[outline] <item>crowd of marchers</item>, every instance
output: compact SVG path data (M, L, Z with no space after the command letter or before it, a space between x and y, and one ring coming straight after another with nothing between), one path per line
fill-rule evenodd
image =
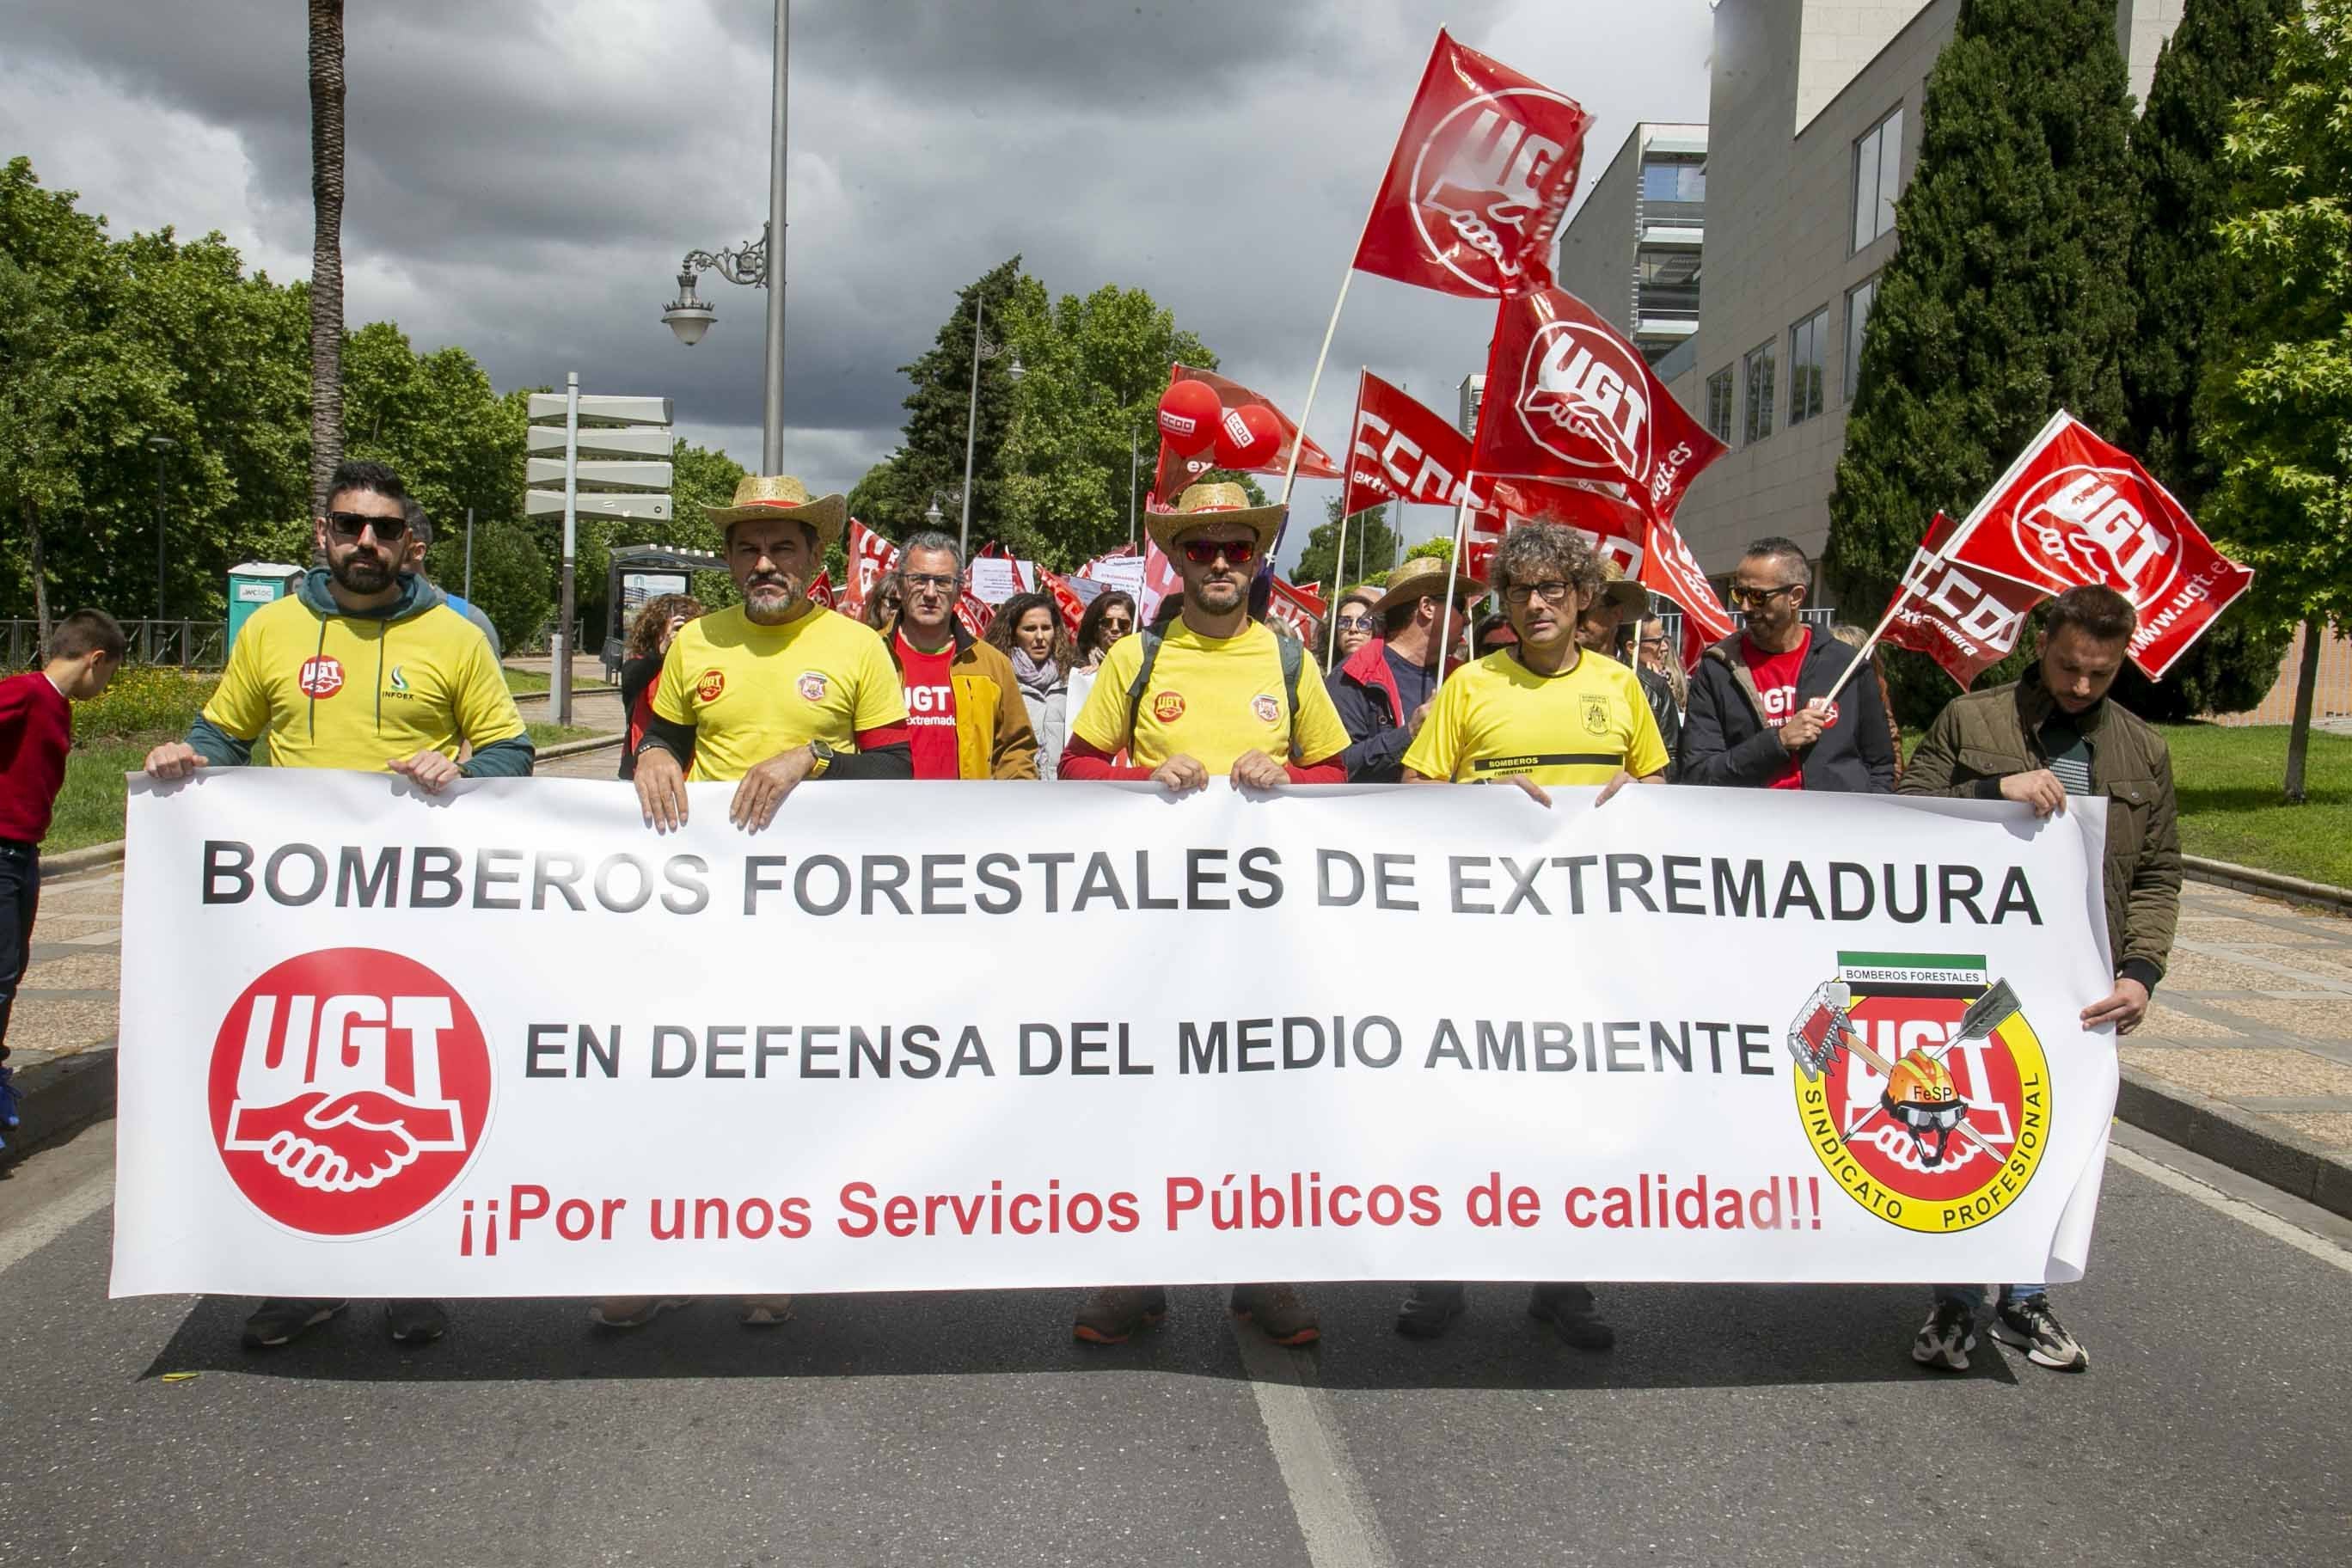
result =
M2085 1026L2136 1027L2166 964L2178 907L2179 861L2169 760L2161 737L2107 697L2136 626L2131 605L2106 588L2076 588L2053 601L2023 679L1954 700L1905 759L1883 682L1856 633L1817 636L1803 614L1811 579L1804 552L1785 538L1758 540L1737 563L1728 595L1745 624L1684 671L1646 593L1570 528L1534 522L1509 531L1481 582L1421 559L1335 601L1328 677L1307 645L1253 612L1253 595L1285 515L1228 483L1198 484L1148 526L1181 584L1148 626L1126 593L1099 594L1072 636L1045 595L1008 599L980 639L958 621L967 566L953 538L919 532L855 618L811 601L806 589L847 522L845 501L775 475L744 479L729 507L710 509L740 602L711 612L682 595L650 599L633 620L621 677L626 724L620 767L653 831L687 821L689 783L730 783L730 821L756 832L804 784L836 780L1139 780L1178 795L1215 785L1265 792L1313 784L1503 784L1556 810L1553 786L1591 786L1600 809L1628 784L1931 795L2015 801L2045 816L2088 795L2108 802L2105 899L2116 969L2109 993L2082 999ZM268 765L393 771L436 795L459 778L528 774L533 750L479 621L422 575L427 521L396 474L376 463L344 462L314 531L320 565L243 627L218 689L184 740L156 747L144 764L157 780L250 763L266 735ZM9 1005L28 960L42 838L62 775L70 703L101 690L125 652L121 633L101 611L61 622L43 668L0 685L0 1060ZM1922 1365L1964 1371L1979 1326L2050 1368L2088 1366L2041 1281L1940 1288L1911 1352ZM1089 1292L1072 1321L1078 1341L1117 1345L1165 1317L1166 1289L1119 1286ZM1293 1284L1235 1285L1231 1308L1277 1343L1300 1346L1320 1336L1315 1309ZM1536 1284L1528 1310L1579 1350L1607 1351L1615 1336L1588 1283ZM247 1319L247 1346L279 1345L344 1310L339 1300L270 1299ZM1395 1326L1416 1339L1441 1335L1466 1307L1462 1285L1436 1280L1411 1285ZM395 1342L429 1342L448 1327L438 1303L399 1300L385 1309ZM609 1330L638 1329L682 1300L645 1296L595 1302L591 1320ZM786 1321L789 1297L742 1300L745 1324ZM0 1065L0 1116L13 1105Z

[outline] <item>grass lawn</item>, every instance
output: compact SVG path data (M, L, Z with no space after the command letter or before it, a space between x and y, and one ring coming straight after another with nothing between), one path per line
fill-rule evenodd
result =
M2160 726L2172 751L2184 852L2268 869L2337 886L2352 886L2352 737L2313 731L2306 765L2306 805L2284 805L2280 797L2289 731L2286 725L2231 728L2192 723Z
M551 687L551 676L548 672L519 669L509 667L500 666L510 694L520 695L547 692ZM593 681L574 681L574 693L615 689L609 682Z
M140 767L155 741L177 735L160 733L149 738L110 738L79 745L69 754L65 783L56 805L51 828L41 847L51 854L122 837L127 791L123 775ZM586 739L602 732L576 726L568 728L550 723L530 723L527 727L534 745L541 750L564 742Z

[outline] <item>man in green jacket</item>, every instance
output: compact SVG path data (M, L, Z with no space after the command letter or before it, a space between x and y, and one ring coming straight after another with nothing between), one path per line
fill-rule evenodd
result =
M2114 1026L2120 1036L2139 1026L2165 970L2178 919L2181 866L2169 750L2155 729L2106 698L2137 624L2130 601L2105 586L2083 586L2058 596L2047 611L2037 667L2016 683L1961 696L1946 707L1920 742L1896 793L2019 802L2043 817L2064 809L2068 796L2101 796L2108 804L2104 894L2116 976L2111 992L2081 1011L2084 1027ZM2042 1283L2005 1285L1990 1330L1995 1339L2026 1350L2033 1363L2060 1370L2086 1371L2088 1355L2055 1317ZM1982 1286L1946 1286L1912 1350L1921 1365L1965 1371L1986 1294Z

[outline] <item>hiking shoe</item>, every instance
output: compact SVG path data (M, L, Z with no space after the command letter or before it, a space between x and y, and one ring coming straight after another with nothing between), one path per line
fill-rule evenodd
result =
M793 1298L789 1295L748 1296L742 1299L739 1321L746 1327L770 1327L781 1325L793 1318Z
M0 1130L14 1130L20 1125L20 1094L13 1084L14 1069L0 1064ZM5 1142L0 1142L0 1147L5 1147Z
M1396 1331L1415 1339L1430 1340L1442 1336L1453 1321L1466 1311L1466 1291L1460 1284L1416 1284L1412 1285L1395 1319Z
M266 1299L247 1319L240 1340L246 1349L269 1348L283 1345L318 1324L324 1323L345 1310L348 1301L340 1300L299 1299Z
M1612 1349L1616 1338L1612 1328L1598 1316L1592 1292L1582 1285L1562 1285L1538 1286L1530 1294L1528 1315L1549 1323L1561 1340L1572 1347L1592 1352Z
M647 1297L606 1298L592 1305L588 1313L590 1323L601 1327L623 1330L643 1327L662 1312L688 1305L692 1298Z
M1111 1287L1093 1290L1082 1304L1073 1324L1074 1338L1084 1342L1108 1345L1125 1343L1138 1330L1158 1325L1166 1316L1168 1303L1165 1287Z
M1319 1340L1319 1323L1315 1314L1289 1284L1235 1285L1232 1293L1231 1309L1235 1315L1251 1321L1276 1344L1296 1347Z
M2044 1293L2002 1301L1989 1330L1994 1339L2005 1344L2027 1350L2030 1361L2045 1367L2071 1373L2087 1371L2088 1354L2061 1323Z
M387 1302L385 1311L386 1327L394 1343L404 1345L419 1345L433 1342L445 1335L448 1328L448 1316L437 1302L422 1300L395 1300Z
M1916 1337L1910 1352L1914 1360L1921 1365L1955 1372L1967 1371L1969 1365L1968 1352L1977 1343L1974 1310L1968 1302L1948 1298L1940 1300Z

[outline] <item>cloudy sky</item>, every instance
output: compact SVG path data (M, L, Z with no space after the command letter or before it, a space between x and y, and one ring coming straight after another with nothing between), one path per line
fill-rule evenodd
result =
M1057 295L1113 282L1146 288L1220 353L1226 371L1297 412L1339 279L1437 27L1577 98L1594 116L1584 167L1595 178L1635 121L1706 118L1708 0L796 0L792 14L786 466L821 488L845 489L896 442L905 364L930 340L959 287L1013 253ZM765 201L772 0L352 0L348 24L347 320L395 319L421 349L461 343L502 388L581 374L585 390L673 396L683 433L757 466L761 298L709 279L719 321L689 353L657 321L682 252L756 237ZM26 153L47 184L74 189L121 234L163 225L221 231L275 277L308 275L310 226L304 11L293 0L0 0L0 157ZM1354 366L1367 363L1444 411L1482 354L1489 309L1368 277L1357 279L1309 428L1331 450L1343 445ZM1408 535L1436 532L1441 515L1416 508ZM1322 487L1302 488L1303 514L1320 520Z

